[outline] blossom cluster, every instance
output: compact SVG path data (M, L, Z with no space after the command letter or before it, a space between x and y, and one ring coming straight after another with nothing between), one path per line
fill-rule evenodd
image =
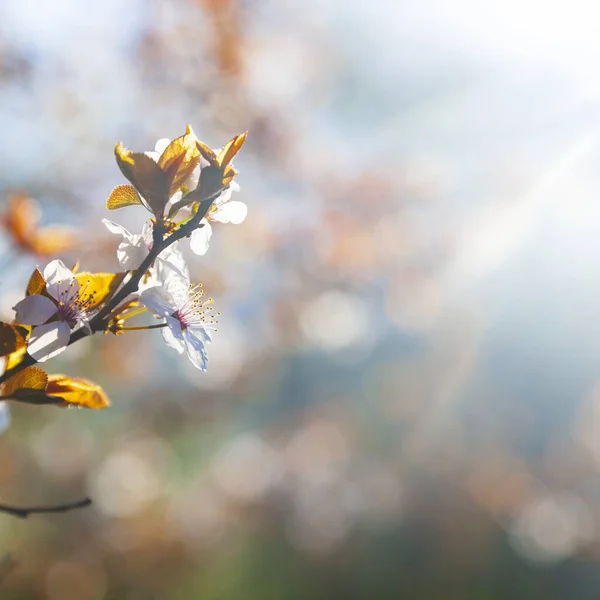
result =
M78 263L70 268L60 260L52 260L41 270L36 268L30 278L24 298L15 304L13 323L0 323L0 355L5 359L5 372L0 377L0 409L6 415L6 400L40 404L73 405L101 408L110 404L101 386L87 380L60 374L48 374L37 365L63 352L69 345L97 332L121 334L128 330L160 329L168 346L187 357L196 368L206 371L208 360L206 346L211 340L216 321L211 299L205 297L202 285L190 281L189 270L179 246L187 238L192 252L202 256L208 251L213 223L240 223L246 218L247 206L231 198L238 189L232 161L244 142L246 134L237 135L220 149L214 150L198 139L189 125L184 134L174 140L160 139L152 151L134 152L118 144L115 149L117 165L130 183L116 186L105 204L110 211L139 204L152 215L137 234L111 220L102 219L108 230L121 238L117 251L117 259L122 271L115 273L95 273L80 271ZM23 220L12 220L18 224L19 242L37 250L61 246L55 234L46 244L31 241L45 238L35 233L35 224L26 226ZM150 314L153 323L126 327L127 320Z

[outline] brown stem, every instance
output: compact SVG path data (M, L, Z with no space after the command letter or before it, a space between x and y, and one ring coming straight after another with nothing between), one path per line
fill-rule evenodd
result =
M92 503L91 499L86 497L86 498L75 502L57 505L32 507L17 507L0 504L0 511L13 516L23 519L27 518L32 514L57 513L67 512L73 510L86 507Z
M158 329L163 328L168 326L167 323L162 323L158 324L137 326L123 327L119 327L117 331L119 332L128 331L134 331L147 330Z

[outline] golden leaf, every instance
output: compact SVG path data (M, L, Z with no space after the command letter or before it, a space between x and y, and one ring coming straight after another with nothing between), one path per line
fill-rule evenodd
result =
M212 149L201 141L199 139L196 143L198 149L201 155L208 161L210 165L216 167L220 166L216 155Z
M112 296L122 282L127 272L113 273L96 273L82 272L75 274L75 277L80 284L79 297L79 301L86 301L86 308L93 309Z
M26 296L37 294L41 294L45 288L46 284L42 274L37 267L33 272L29 280L26 290Z
M48 381L48 376L44 370L38 367L31 366L25 369L7 380L2 387L2 395L5 397L14 397L15 392L22 389L33 390L38 390L45 391Z
M194 203L198 204L212 197L216 197L219 191L224 190L234 177L228 177L225 181L221 168L217 166L210 165L201 169L199 182L197 188L172 205L168 214L168 218L172 219L180 209Z
M11 369L20 363L26 354L26 346L18 348L14 353L8 354L6 358L5 371Z
M136 153L124 148L120 142L115 148L115 154L118 166L123 174L133 185L145 200L156 217L162 219L164 208L169 198L169 192L170 182L166 175L155 161L144 153Z
M186 133L170 142L161 155L158 161L159 166L167 176L169 183L169 196L171 196L179 190L190 176L200 161L200 153L196 144L197 138L189 124L186 128Z
M229 185L233 179L238 173L238 171L232 167L231 166L227 166L224 171L222 179L222 185L225 186Z
M224 168L229 165L246 140L247 132L235 136L223 146L217 157L218 165Z
M110 401L101 386L83 378L73 378L60 374L53 374L48 377L48 381L46 391L47 395L56 396L62 398L65 405L74 405L94 409L99 409L104 408L110 405Z
M26 344L25 341L14 326L6 323L0 322L0 356L7 356L12 354L23 348Z
M62 405L62 401L61 398L48 395L43 389L22 388L17 390L16 390L8 397L4 397L4 399L9 399L24 403L38 405L48 405L46 404Z
M125 184L115 187L106 202L106 208L109 210L114 210L128 206L142 204L141 199L136 189L132 185Z
M209 198L228 186L238 172L229 164L242 146L247 136L247 131L231 139L221 150L217 156L212 149L202 142L198 140L196 145L200 153L210 164L201 170L200 179L197 189L193 192L189 194L183 199L182 203L178 203L171 208L170 215L175 215L175 206L179 209L183 206L195 201L201 202Z

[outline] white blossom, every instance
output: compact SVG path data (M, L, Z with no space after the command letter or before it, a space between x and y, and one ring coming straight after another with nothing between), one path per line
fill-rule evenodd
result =
M247 205L240 201L230 200L234 191L239 191L240 187L237 183L232 181L229 185L212 204L206 216L201 222L201 226L192 233L190 240L190 247L195 254L203 255L207 252L212 234L212 228L209 222L216 222L236 224L242 223L247 215ZM189 192L194 191L197 187L200 180L201 170L209 166L209 162L202 156L199 163L182 187ZM167 138L162 138L156 142L154 151L145 152L145 154L157 162L161 155L169 144L171 140ZM166 211L182 198L184 192L180 190L170 198ZM180 217L190 207L185 207L177 213ZM215 154L219 155L220 149L215 149Z
M240 201L235 201L231 200L232 193L240 190L239 185L235 182L231 182L228 188L222 192L220 196L216 199L210 208L206 216L201 222L203 226L197 229L192 233L190 241L190 247L195 254L200 255L204 255L208 250L210 238L212 237L212 228L209 222L219 222L224 223L239 224L243 222L247 215L247 205Z
M101 220L110 232L120 236L124 239L119 245L117 251L117 258L121 267L127 270L134 270L138 268L146 257L153 245L152 227L148 222L143 225L141 233L133 234L124 227L107 219ZM184 277L189 277L189 270L185 260L178 247L178 241L164 249L157 258L154 269L150 269L150 278L145 285L151 285L156 276L156 269L162 268L165 264Z
M166 325L162 330L162 334L167 344L181 354L185 352L194 366L202 371L206 370L208 360L205 344L211 341L211 331L215 322L211 299L206 299L201 285L192 286L187 278L180 275L171 269L166 268L159 274L160 284L145 289L140 296L140 302L155 313L157 317L165 319Z
M46 291L51 298L38 294L28 296L16 304L13 308L16 312L16 321L21 324L34 326L28 342L27 353L38 362L43 362L61 353L67 347L72 329L79 324L86 325L91 315L90 307L94 304L93 294L86 293L73 273L59 260L53 260L44 268L43 277L46 283Z

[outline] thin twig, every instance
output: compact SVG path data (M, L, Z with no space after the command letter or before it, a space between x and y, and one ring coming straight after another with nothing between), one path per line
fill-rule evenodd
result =
M0 511L22 519L28 518L30 514L60 513L86 507L92 504L92 500L88 497L75 502L58 505L49 506L27 507L17 507L0 504Z

